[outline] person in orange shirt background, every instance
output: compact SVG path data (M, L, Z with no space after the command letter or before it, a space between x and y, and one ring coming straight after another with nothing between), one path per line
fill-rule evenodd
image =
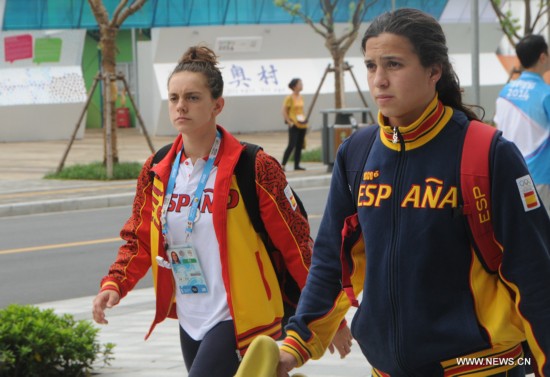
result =
M289 133L289 138L288 145L283 155L282 164L284 170L291 154L294 150L294 170L306 170L300 164L302 148L304 148L305 138L308 126L306 117L304 111L304 102L301 93L303 86L302 80L299 78L293 78L287 86L292 90L292 94L286 96L283 103L282 112L285 123L288 127Z

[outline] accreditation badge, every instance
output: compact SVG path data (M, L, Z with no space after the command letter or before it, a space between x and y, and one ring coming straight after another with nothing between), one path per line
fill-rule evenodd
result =
M169 256L172 269L177 288L178 288L181 294L192 294L207 293L208 291L203 272L195 250L191 244L185 244L187 245L169 247L167 251Z

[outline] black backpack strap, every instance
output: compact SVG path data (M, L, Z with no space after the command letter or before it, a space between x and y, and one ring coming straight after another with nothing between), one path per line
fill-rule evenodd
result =
M259 199L257 194L255 181L256 179L256 156L259 150L263 149L259 146L251 143L241 142L245 147L239 159L235 168L235 173L237 181L247 212L256 232L260 235L266 246L269 238L263 222L260 215L259 206ZM307 213L301 200L291 187L293 195L302 214L307 220Z
M164 146L157 151L156 151L152 161L152 165L150 166L153 166L157 164L164 158L171 148L173 144L174 143L171 143Z
M346 152L344 156L344 161L347 178L353 197L356 208L360 182L366 161L379 130L379 125L370 125L355 132L346 140L347 142Z
M168 153L172 147L173 143L170 143L157 150L154 155L150 165L149 168L151 168L158 164ZM149 173L150 181L153 182L154 180L155 175L156 174L151 171L149 171Z
M256 156L258 151L262 149L260 146L250 143L240 142L246 147L242 152L235 168L235 173L240 192L247 212L256 232L261 236L262 240L266 243L267 233L259 212L259 199L257 194L255 181L256 179L256 170L255 166L256 162Z

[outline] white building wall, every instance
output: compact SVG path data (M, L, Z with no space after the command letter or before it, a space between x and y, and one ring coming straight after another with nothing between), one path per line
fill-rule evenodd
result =
M308 108L311 104L314 94L318 88L326 68L332 61L322 38L306 25L250 25L246 26L191 27L155 29L152 35L152 65L147 64L156 79L156 87L151 87L150 92L158 91L152 102L149 96L140 96L142 108L150 106L152 112L157 114L153 123L147 125L150 132L156 135L175 135L167 114L167 78L177 61L189 46L202 43L214 49L219 56L225 83L225 108L218 118L219 123L233 132L247 132L281 130L285 129L282 119L281 108L283 98L291 92L287 85L292 77L301 77L304 83L303 97ZM496 96L508 78L495 53L502 36L497 23L482 23L480 27L480 56L481 104L485 109L488 120L493 117ZM465 103L471 103L471 71L470 54L472 43L471 24L461 21L443 24L455 69L465 90ZM230 70L235 66L244 67L251 77L263 67L274 65L277 69L278 84L266 89L258 84L249 88L237 88L230 86L234 78ZM377 111L370 97L366 81L366 74L360 49L361 38L366 28L366 24L361 28L356 41L346 55L364 96L375 115ZM322 128L322 116L320 111L334 107L334 87L333 74L329 73L324 82L310 119L310 126L314 129ZM350 74L346 73L346 92L345 107L364 107ZM242 51L231 52L218 49L222 40L235 39L234 47ZM156 99L160 98L161 106L157 106Z
M217 121L233 132L284 130L281 113L281 106L284 96L290 93L287 85L292 77L303 78L306 107L310 106L327 67L332 61L322 38L306 25L241 25L229 26L166 28L153 29L151 42L138 42L139 108L149 132L154 135L171 135L175 134L168 118L166 91L167 77L184 51L191 45L203 43L215 49L219 56L226 86L225 95L226 107ZM58 68L69 67L78 69L81 82L76 100L70 96L71 102L55 101L13 105L5 100L2 106L2 96L11 100L10 93L0 86L0 141L59 139L69 139L86 98L80 66L85 34L84 30L49 30L45 31L21 31L0 33L0 38L29 33L35 38L62 38L63 46L59 62L37 64L31 58L5 62L4 49L0 49L0 74L16 68L26 69L33 74L51 67ZM486 109L486 119L491 119L498 93L508 77L494 54L503 37L498 24L493 18L485 0L480 0L482 12L480 31L481 105ZM465 92L465 103L471 103L471 65L469 55L472 44L472 28L468 19L469 1L451 0L442 16L442 24L447 36L452 60ZM367 25L363 24L354 45L348 51L346 60L353 66L353 72L363 94L374 115L377 111L369 95L366 83L366 74L360 50L360 40ZM258 80L249 88L232 87L235 67L246 67L248 76L254 78L260 69L273 66L276 70L277 83L271 80L268 87L262 87ZM334 107L333 74L328 73L310 118L311 128L316 129L323 127L321 111ZM350 74L346 73L346 90L345 107L353 108L364 107ZM340 35L347 25L337 25L337 34ZM76 137L82 137L85 128L82 124ZM36 113L47 114L37 121ZM48 102L52 108L45 109ZM27 81L23 85L34 85Z
M303 95L307 106L311 105L314 94L318 88L326 68L332 61L325 47L323 38L313 32L308 25L246 25L241 26L173 28L156 29L152 32L153 62L151 69L154 73L163 105L156 124L146 125L151 133L159 135L170 135L176 133L170 124L165 104L167 100L166 84L168 76L185 50L190 46L202 43L214 49L220 58L220 66L224 76L226 105L218 119L219 123L233 132L247 132L285 129L281 113L283 97L289 94L288 82L295 77L301 77L304 83ZM255 86L247 91L230 86L233 79L230 71L233 66L247 66L249 78L253 78L262 67L266 68L272 65L276 67L277 85L270 79L270 88L266 89L256 82ZM333 76L330 72L324 81L311 118L311 127L318 129L322 127L320 110L334 107L334 85ZM365 73L360 51L359 41L348 52L349 61L362 90L366 90ZM346 107L364 107L350 74L346 72ZM216 49L226 40L234 40L241 51L223 51ZM142 101L142 106L154 106L149 102ZM255 47L246 44L247 40L256 43ZM351 63L352 59L359 64Z

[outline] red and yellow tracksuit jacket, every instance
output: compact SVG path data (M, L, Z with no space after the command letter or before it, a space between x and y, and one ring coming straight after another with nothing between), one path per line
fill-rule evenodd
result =
M283 316L283 306L279 284L267 251L249 219L233 172L243 148L240 142L218 125L223 138L215 163L218 167L211 207L215 232L219 244L222 267L222 278L226 289L228 305L234 322L238 349L243 353L255 336L264 334L274 338L281 336L281 320ZM151 168L152 156L146 161L139 177L131 216L121 231L121 238L127 242L120 248L117 258L101 282L101 290L112 289L118 291L123 298L152 267L156 300L156 314L146 338L150 335L156 325L167 317L176 319L175 288L172 271L158 266L155 259L158 255L167 259L160 223L160 215L172 163L183 142L180 134L176 139L172 147L163 160ZM260 150L256 159L256 186L261 217L277 249L281 251L288 270L299 285L304 286L311 258L310 228L307 221L298 208L293 208L283 191L288 183L277 161Z
M346 161L348 142L342 145L336 158L328 201L315 243L312 264L295 316L290 320L282 349L293 354L301 365L310 358L322 357L350 303L340 284L342 273L340 254L342 246L354 259L351 278L355 293L364 292L351 326L352 333L374 370L373 376L487 376L508 370L523 362L522 342L527 342L533 355L531 366L542 376L550 376L550 221L543 205L537 208L532 201L537 199L536 195L528 198L522 188L530 174L516 146L499 136L491 149L490 160L492 207L490 212L495 239L502 247L503 258L497 273L488 273L472 246L465 221L459 210L461 203L459 168L462 141L469 122L463 113L444 106L436 100L415 123L399 131L399 143L391 143L394 131L379 117L380 129L361 174L358 198L353 197L347 180ZM355 224L362 235L360 239L354 231Z

